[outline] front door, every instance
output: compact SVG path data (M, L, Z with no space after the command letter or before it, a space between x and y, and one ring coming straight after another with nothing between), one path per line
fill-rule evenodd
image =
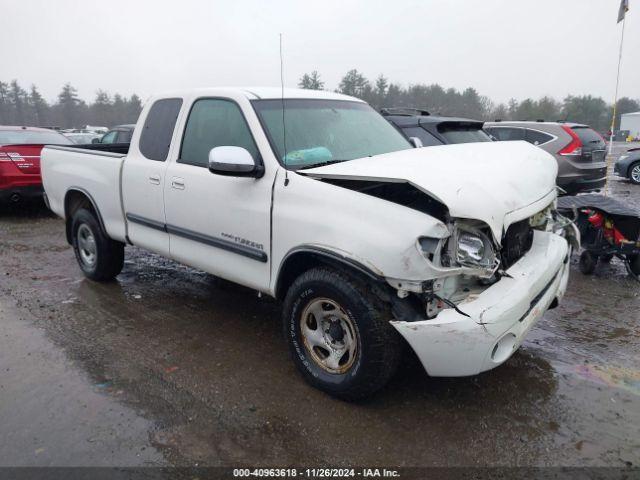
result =
M260 154L241 109L233 100L221 98L200 98L193 103L187 120L180 150L167 170L165 186L166 221L171 243L171 256L176 260L224 278L264 291L269 287L270 219L271 195L274 171L268 172L260 179L217 175L208 171L208 157L210 149L220 146L236 146L245 148L256 160L260 161Z

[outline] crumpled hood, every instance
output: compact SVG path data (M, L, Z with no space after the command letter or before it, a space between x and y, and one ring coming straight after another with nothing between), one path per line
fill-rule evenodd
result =
M496 239L500 240L508 216L511 223L534 213L517 218L513 213L554 194L557 174L557 163L553 156L539 148L523 141L511 142L493 142L450 145L412 149L305 170L301 173L317 178L327 178L399 182L408 182L447 206L452 217L482 220L489 225Z

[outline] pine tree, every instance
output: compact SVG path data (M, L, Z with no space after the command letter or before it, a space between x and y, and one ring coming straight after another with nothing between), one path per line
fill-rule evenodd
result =
M28 100L30 108L33 112L34 124L38 126L44 126L48 123L49 117L49 106L45 99L42 96L35 85L32 84Z
M320 74L315 70L309 74L305 73L301 78L298 84L299 88L314 90L322 90L324 87L324 82L320 79Z

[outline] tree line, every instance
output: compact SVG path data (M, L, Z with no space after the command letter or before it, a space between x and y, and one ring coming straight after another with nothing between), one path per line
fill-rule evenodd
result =
M77 90L69 82L63 86L54 103L47 102L40 93L37 87L33 84L27 91L15 80L8 82L0 82L0 125L43 126L67 128L77 128L85 125L110 126L121 124L135 123L142 108L142 101L136 94L132 95L128 98L117 93L112 96L103 90L98 90L93 101L88 103L78 97Z
M363 99L378 109L389 107L407 107L422 108L439 115L464 117L485 120L563 120L586 123L602 133L609 130L611 120L612 106L600 97L588 95L570 95L560 101L548 96L537 99L528 98L520 101L513 99L506 103L497 103L470 87L461 91L432 84L419 83L405 86L390 81L382 74L372 81L356 69L352 69L343 76L336 91ZM112 96L104 90L98 89L91 104L78 97L77 91L70 83L64 84L54 103L48 103L34 84L26 91L15 79L9 82L0 82L0 125L57 126L64 128L80 127L89 124L109 127L118 124L135 123L142 108L141 98L134 94L127 98L117 93ZM324 90L325 84L317 70L301 76L298 84L300 88ZM640 110L640 100L624 97L618 100L616 126L619 127L621 114Z
M460 91L453 88L446 89L437 84L413 84L405 87L390 81L383 75L379 75L375 80L371 81L355 69L347 72L341 80L337 92L361 98L378 109L389 107L408 107L425 109L432 114L448 116L457 116L483 120L545 120L549 121L564 120L587 124L601 132L610 130L612 106L601 98L588 95L569 95L560 101L548 96L537 99L528 98L521 101L512 98L508 103L495 103L486 96L479 94L475 89L470 87ZM640 101L626 97L618 99L616 113L616 128L620 128L620 115L630 112L640 111ZM297 85L301 88L322 90L325 85L317 71L302 75Z

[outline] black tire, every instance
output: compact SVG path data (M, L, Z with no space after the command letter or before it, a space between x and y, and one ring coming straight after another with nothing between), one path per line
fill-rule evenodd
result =
M640 281L640 255L634 255L627 257L626 262L627 269L629 274L637 280Z
M581 253L579 261L579 267L581 272L586 275L590 275L594 273L597 264L598 258L586 250Z
M300 275L288 290L283 307L283 323L285 335L295 364L307 382L313 386L333 396L346 400L357 400L373 394L385 385L395 372L401 356L403 346L402 339L389 322L393 318L389 307L368 289L367 285L335 270L319 266ZM310 347L308 338L302 333L303 315L310 307L319 305L323 309L328 305L330 311L338 312L339 317L329 316L330 327L325 330L319 326L328 318L316 323L316 328L320 335L333 342L340 334L332 336L330 330L334 328L334 322L341 324L344 344L349 340L349 332L353 330L351 345L356 345L355 354L347 353L339 360L345 364L336 367L345 371L336 372L318 362L318 358L324 354L321 347ZM315 316L310 314L304 321L314 323ZM339 309L331 310L337 305Z
M632 184L640 185L640 177L637 175L640 174L640 162L635 162L629 167L628 172L628 177Z
M607 254L605 255L601 255L599 258L599 262L601 263L608 264L612 261L613 257L613 254Z
M122 270L124 263L124 244L110 239L103 231L94 213L86 209L82 208L75 212L72 219L72 243L76 259L85 276L96 281L109 281L114 279ZM93 244L93 249L82 247ZM93 250L93 256L89 255ZM93 242L88 241L92 238Z

